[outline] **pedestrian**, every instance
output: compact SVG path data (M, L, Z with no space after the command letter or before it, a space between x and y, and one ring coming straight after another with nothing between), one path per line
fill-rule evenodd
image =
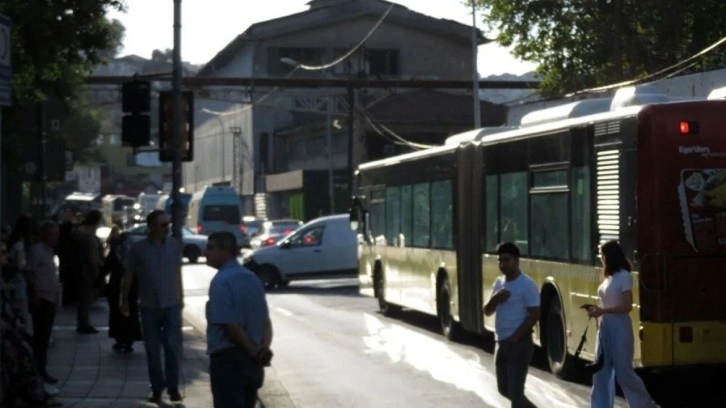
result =
M129 316L124 316L120 309L121 289L121 283L125 271L124 262L129 245L128 235L121 232L120 227L114 226L111 230L107 244L109 251L104 261L104 267L110 275L107 296L109 307L109 337L115 340L113 350L124 353L129 353L133 351L133 342L141 339L141 331L138 306L138 280L134 277L132 282L128 300L129 306Z
M496 344L494 357L497 383L499 393L510 400L512 408L528 408L536 406L525 395L525 385L528 369L534 350L532 335L533 326L540 320L540 299L538 287L532 279L520 270L519 262L520 252L518 247L510 242L498 244L497 249L499 268L503 275L495 280L489 300L484 308L484 313L489 316L495 313L495 336Z
M206 313L207 323L207 352L210 356L210 377L214 408L253 408L257 400L257 393L264 381L264 366L269 365L272 355L270 348L272 337L272 328L263 286L259 278L249 270L239 264L237 260L237 238L230 232L214 232L209 237L205 255L208 265L218 270L210 284Z
M633 367L634 349L634 339L632 322L629 315L633 302L631 266L618 241L609 241L601 246L600 252L604 278L598 289L600 305L584 305L589 316L601 319L599 326L596 353L603 366L593 375L593 386L591 394L591 408L610 408L614 406L616 378L630 407L637 408L653 408L657 406L650 396L642 380L635 372Z
M164 388L166 388L172 402L177 403L183 401L179 389L179 368L182 351L182 321L181 314L183 303L181 288L181 247L178 241L170 236L169 229L171 222L170 218L163 210L154 210L147 217L148 237L132 245L126 260L126 269L122 284L122 292L120 304L121 312L128 317L130 308L129 299L133 278L138 279L140 312L142 331L147 359L148 372L151 384L151 394L148 401L159 405ZM161 354L163 344L165 367L162 371Z
M76 230L73 237L75 250L79 258L76 284L78 285L77 324L77 332L83 334L94 334L99 333L97 329L91 325L90 318L90 309L96 297L96 293L95 284L101 268L102 262L101 254L102 250L100 242L96 235L96 231L100 225L102 218L101 212L97 210L91 210L86 216L81 224Z
M31 246L29 256L29 271L31 280L36 293L37 299L32 305L31 310L34 325L33 346L38 372L47 384L55 384L59 381L47 373L47 355L57 308L56 302L59 298L60 286L58 272L54 257L54 249L59 239L59 229L57 224L51 221L45 221L40 228L40 241Z
M19 315L23 321L24 330L29 336L33 336L33 323L32 316L30 312L30 306L34 301L34 291L32 286L32 282L28 278L28 252L31 246L33 239L33 234L32 219L26 215L22 215L17 218L8 242L9 252L9 263L3 271L5 280L8 287L10 300L18 310Z

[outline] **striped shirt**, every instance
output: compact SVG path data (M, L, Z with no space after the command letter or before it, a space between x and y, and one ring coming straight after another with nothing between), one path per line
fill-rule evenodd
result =
M176 239L169 237L161 245L157 245L147 238L132 245L126 260L126 268L137 277L139 284L139 301L141 307L158 308L167 308L181 305L181 294L179 290L180 286L181 248Z

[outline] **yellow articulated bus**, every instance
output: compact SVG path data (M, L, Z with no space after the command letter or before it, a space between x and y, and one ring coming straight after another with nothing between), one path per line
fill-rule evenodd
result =
M499 274L495 247L501 241L515 242L522 252L521 266L540 286L542 317L535 330L535 341L546 350L552 373L566 378L574 368L573 354L589 321L580 306L598 302L597 289L602 278L597 246L608 240L618 240L634 263L633 286L635 305L631 314L636 345L634 364L638 367L655 368L726 363L726 260L726 101L701 100L612 107L578 117L571 117L582 105L597 106L597 101L586 101L571 105L562 118L546 119L544 112L536 112L515 130L482 129L451 137L445 145L360 165L356 175L357 188L350 223L359 230L359 281L362 294L375 296L384 314L403 307L438 316L445 336L454 338L461 329L482 334L493 330L494 318L484 317L482 309ZM580 357L593 361L596 324L591 321L590 336Z

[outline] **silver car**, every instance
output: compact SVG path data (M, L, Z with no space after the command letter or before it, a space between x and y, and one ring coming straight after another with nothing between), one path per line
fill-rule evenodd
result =
M197 234L187 227L182 227L183 256L187 258L190 263L195 263L198 261L199 257L203 255L206 249L208 236ZM148 229L146 224L144 223L126 230L126 232L133 243L139 241L148 235Z

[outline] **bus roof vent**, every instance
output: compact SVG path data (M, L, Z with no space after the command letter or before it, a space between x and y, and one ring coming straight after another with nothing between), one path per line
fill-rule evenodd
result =
M581 117L609 111L611 98L598 98L596 99L588 99L557 106L536 111L531 112L523 116L520 123L522 127L546 123L566 119Z
M515 126L500 126L498 127L485 127L448 137L445 141L445 145L454 145L470 141L480 140L484 136L492 134L498 133L519 128Z
M708 100L721 99L726 99L726 87L720 87L722 88L717 88L712 90L709 94L707 98Z
M613 111L627 107L644 105L648 104L669 102L668 96L660 93L653 87L649 85L641 85L639 86L634 86L618 89L612 99L610 106L610 110Z

